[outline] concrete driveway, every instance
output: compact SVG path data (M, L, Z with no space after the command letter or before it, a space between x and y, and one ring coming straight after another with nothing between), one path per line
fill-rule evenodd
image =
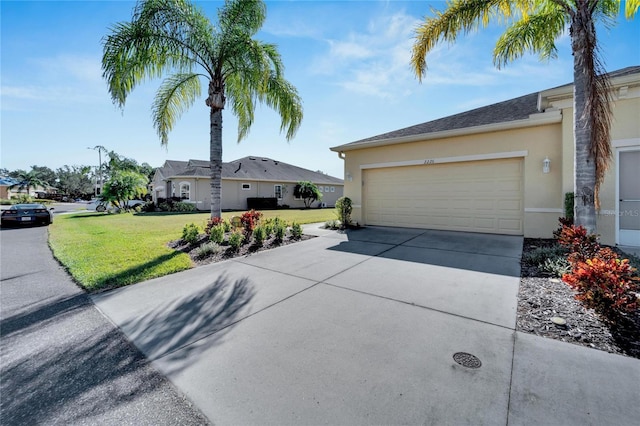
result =
M198 268L92 297L96 304L215 424L565 424L634 424L640 414L640 398L636 388L640 380L640 364L637 360L515 332L522 237L371 227L346 233L306 228L320 237L250 256ZM453 359L456 353L462 353L462 366Z

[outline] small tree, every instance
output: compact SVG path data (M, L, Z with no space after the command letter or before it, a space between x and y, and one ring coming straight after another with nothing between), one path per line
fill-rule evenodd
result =
M102 196L103 201L112 202L117 208L128 210L129 208L127 201L140 197L146 193L146 186L148 181L145 176L135 172L126 170L114 172L108 181L104 185Z
M341 227L345 228L349 226L351 222L352 204L352 199L343 196L336 201L335 209L341 223Z
M314 183L307 181L300 181L294 188L294 197L303 199L304 204L305 208L309 208L314 201L322 200L322 194Z

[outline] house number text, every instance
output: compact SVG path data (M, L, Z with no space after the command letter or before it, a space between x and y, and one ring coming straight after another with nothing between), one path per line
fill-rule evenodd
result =
M426 159L424 162L425 165L435 164L435 160L433 159Z

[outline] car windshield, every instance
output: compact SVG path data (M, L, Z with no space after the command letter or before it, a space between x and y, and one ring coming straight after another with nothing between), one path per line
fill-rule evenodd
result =
M41 204L19 204L11 207L11 209L20 210L20 209L24 210L35 209L45 209L45 206Z

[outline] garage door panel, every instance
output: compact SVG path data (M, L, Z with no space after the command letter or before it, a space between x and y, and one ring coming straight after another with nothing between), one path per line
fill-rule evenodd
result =
M392 226L401 226L512 234L521 235L523 230L522 159L507 159L482 161L366 170L364 174L364 197L365 223L373 225Z

